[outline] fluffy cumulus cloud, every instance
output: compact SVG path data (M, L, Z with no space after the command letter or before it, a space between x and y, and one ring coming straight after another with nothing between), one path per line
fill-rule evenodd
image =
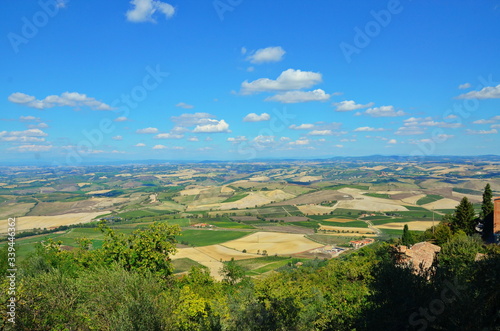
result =
M457 99L496 99L500 98L500 84L496 86L491 86L485 87L479 91L472 91L458 96Z
M153 127L147 127L149 128L140 129L136 130L136 133L141 134L154 134L158 133L158 129Z
M263 114L259 115L255 113L250 113L244 117L243 121L248 122L254 122L267 121L270 119L270 115L266 113L261 113Z
M304 138L297 139L299 140L289 142L289 145L294 146L300 146L309 145L310 141L309 139L305 138Z
M128 118L124 116L120 117L117 118L113 120L116 122L123 122L128 121Z
M261 78L251 82L245 81L241 84L241 94L253 94L263 92L272 92L294 90L309 88L323 81L320 73L290 69L287 70L282 72L278 78L274 80L267 78Z
M20 116L19 120L22 122L32 122L32 121L36 122L40 121L40 118L39 118L32 116Z
M181 139L185 136L183 134L167 133L160 133L155 136L156 139Z
M316 126L313 124L303 124L297 125L293 124L289 126L290 129L297 130L309 130L314 128Z
M133 7L126 12L126 16L128 21L136 23L145 22L156 22L155 17L157 13L163 14L167 19L171 18L175 13L175 9L172 5L160 1L152 0L133 0L129 2Z
M283 48L279 46L275 47L269 47L257 50L247 57L247 60L254 64L258 64L270 62L277 62L281 61L286 52L285 52ZM245 51L246 54L246 48Z
M208 122L212 119L216 117L215 116L208 113L197 112L197 113L190 114L192 113L186 113L182 114L179 116L175 116L171 117L171 119L177 126L182 127L187 127L196 125L210 123Z
M289 91L272 96L265 99L265 101L275 101L283 103L296 103L316 101L327 101L332 95L325 93L325 91L321 89L317 89L312 91Z
M229 128L229 124L224 121L226 120L210 120L209 124L198 125L194 128L193 132L198 133L215 133L230 132Z
M482 119L474 121L473 120L473 124L492 124L498 121L500 121L500 116L496 115L498 116L494 116L489 119Z
M187 109L193 109L194 107L195 106L182 102L178 102L180 103L176 104L176 107Z
M33 129L37 128L41 129L50 127L46 124L47 123L42 122L41 123L33 124L28 125L28 128Z
M383 131L386 129L380 128L366 127L366 126L364 127L359 127L354 130L356 132L372 132L379 131Z
M374 105L374 103L372 102L362 105L364 104L356 104L355 101L351 100L345 100L338 103L333 103L333 105L337 107L336 108L335 110L340 112L344 112L362 109L370 107Z
M231 137L227 138L227 141L235 144L238 143L240 143L248 140L247 139L245 136L237 136L235 137Z
M156 145L151 149L155 150L158 150L167 149L167 146L159 144L157 145Z
M401 135L416 135L424 133L428 127L435 127L456 129L463 125L459 123L446 122L442 121L434 121L431 117L419 118L411 117L403 121L403 126L398 129L394 134Z
M386 143L391 144L397 144L397 140L395 139L391 139Z
M66 106L75 108L88 107L94 110L113 110L114 108L104 103L86 95L76 92L65 92L60 95L49 95L43 99L39 100L32 96L19 92L11 94L8 98L9 101L14 103L41 110L49 108Z
M309 131L308 135L317 136L322 136L331 135L333 134L332 130L314 130L310 132Z
M467 134L472 135L480 135L493 134L497 134L498 132L498 130L494 128L493 129L487 130L475 130L467 129L466 132Z
M54 147L51 145L36 145L32 144L30 145L23 145L10 148L10 150L14 150L18 152L44 152L49 151Z
M137 144L133 146L137 147L143 147L147 146L143 143L137 143Z
M392 106L380 106L382 107L377 107L366 109L365 114L370 116L373 117L392 117L403 116L405 115L404 111L400 110L398 111Z
M13 142L44 142L48 134L37 128L33 129L30 129L22 131L0 131L0 141Z
M463 83L465 84L460 84L458 87L458 89L467 89L471 87L471 84L469 83Z

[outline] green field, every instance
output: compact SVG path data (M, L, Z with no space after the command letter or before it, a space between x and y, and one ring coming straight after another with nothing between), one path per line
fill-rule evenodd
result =
M256 276L276 269L286 265L290 263L294 264L298 262L302 262L306 260L306 259L295 258L275 256L268 256L266 257L256 258L241 260L234 262L239 266L240 266L244 269L247 276Z
M183 230L180 236L177 237L178 242L186 242L190 245L199 246L205 246L223 243L232 240L240 238L247 235L251 234L252 232L233 231L215 230Z
M221 202L224 203L234 202L242 199L249 195L248 193L238 193L223 201Z
M390 199L391 199L391 196L388 194L372 193L365 193L364 195L371 197L379 198Z
M427 196L420 199L415 203L418 205L422 205L430 203L443 199L443 197L439 195L429 194L431 195L427 195Z
M192 267L201 267L202 265L195 261L191 259L187 258L179 258L181 259L176 259L172 260L172 264L174 267L174 273L180 273L189 271Z

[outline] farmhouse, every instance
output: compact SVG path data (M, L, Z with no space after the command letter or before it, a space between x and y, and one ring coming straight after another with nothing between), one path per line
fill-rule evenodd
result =
M428 271L432 267L436 254L440 252L441 247L427 242L421 242L414 245L410 248L403 245L395 247L396 255L396 262L401 265L411 265L413 270L415 274L417 274Z
M364 246L374 242L374 239L370 238L365 238L367 239L360 240L350 241L351 246L355 249L357 249Z
M199 228L213 228L213 225L205 223L200 223L192 225L192 227Z

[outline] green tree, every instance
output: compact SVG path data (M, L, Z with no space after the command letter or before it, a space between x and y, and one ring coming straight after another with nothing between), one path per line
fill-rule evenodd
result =
M467 197L463 197L460 203L456 208L453 219L452 224L452 229L454 233L460 230L464 231L466 234L471 235L475 233L475 211L472 203L468 199Z
M493 217L494 205L492 201L493 196L491 188L489 182L485 187L483 195L482 203L481 208L481 218L483 225L483 234L486 239L492 234L493 230Z
M237 265L233 257L229 262L225 263L224 265L219 272L225 282L231 285L232 285L236 284L239 280L243 279L245 275L245 271L244 270L241 266Z
M410 232L407 224L405 224L404 227L402 236L401 240L403 245L408 246L410 246L414 244L414 239L412 233Z

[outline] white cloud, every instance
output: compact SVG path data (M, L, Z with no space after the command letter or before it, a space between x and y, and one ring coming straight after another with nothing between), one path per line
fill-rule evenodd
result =
M215 116L208 113L202 113L198 112L193 114L187 113L182 114L179 116L173 116L172 115L171 120L179 126L182 127L195 126L193 125L205 124L210 123L211 119L215 117Z
M451 114L447 116L446 115L445 119L454 119L458 118L458 116L453 114Z
M316 101L326 101L332 96L325 93L325 91L321 89L317 89L312 91L289 91L266 98L265 101L275 101L283 103L296 103Z
M29 130L19 131L9 131L11 132L5 131L1 131L0 133L0 137L7 137L11 136L20 137L26 136L27 137L44 137L48 136L48 134L39 129L27 129Z
M497 128L495 129L500 129L500 124L495 124L490 126L492 129Z
M334 133L330 130L314 130L310 132L309 131L308 135L317 136L333 135L332 134Z
M500 121L500 116L494 116L489 119L488 120L484 119L477 120L472 123L474 124L490 124L494 123L498 121Z
M354 130L356 132L370 132L381 131L385 131L385 129L381 128L365 127L359 127Z
M128 121L128 118L123 116L121 117L119 117L114 120L116 122L121 122Z
M65 106L78 108L84 106L89 107L94 110L113 110L114 108L93 98L89 97L85 94L81 94L77 92L63 92L60 96L54 95L50 95L41 100L38 100L33 96L18 92L9 95L8 100L11 102L33 108L40 109L44 109L56 107L61 107Z
M252 72L256 69L252 66L249 67L245 70L248 72Z
M389 117L404 116L405 114L403 110L396 111L393 106L383 106L379 107L376 107L367 109L364 114L366 114L373 117Z
M178 107L186 109L193 109L194 107L195 106L182 102L178 102L180 103L176 104L176 107Z
M455 98L460 99L496 99L500 98L500 84L495 87L485 87L479 91L473 91L463 94L460 95Z
M272 136L258 135L253 140L254 143L260 145L266 145L274 143L274 138L276 137Z
M28 128L32 129L41 128L39 129L48 128L48 125L46 123L42 122L41 123L28 125Z
M345 145L338 144L334 146L338 148L343 148L344 146Z
M137 147L143 147L147 146L143 143L137 143L137 144L133 146Z
M113 150L110 152L113 154L124 154L127 152L123 151Z
M181 139L185 136L183 134L167 133L160 133L155 136L155 139Z
M198 142L199 140L199 138L195 136L191 137L190 137L186 140L193 142Z
M388 142L388 144L397 144L397 140L395 139L390 139Z
M347 100L337 103L333 103L334 106L336 106L336 111L343 112L356 110L370 107L374 105L373 101L369 103L364 105L362 104L356 104L355 101L351 100Z
M202 148L198 148L198 151L204 152L213 150L213 148L211 147L200 147Z
M154 0L133 0L129 2L134 6L134 7L126 12L126 16L128 21L137 23L140 22L156 22L153 17L156 12L164 14L167 19L171 18L175 12L175 8L170 4Z
M469 83L463 83L465 84L460 84L458 87L458 89L467 89L471 87L471 84Z
M19 152L42 152L49 151L54 147L51 145L35 145L31 144L33 145L23 145L11 148L9 149L12 150L16 150Z
M467 134L474 135L494 134L496 134L499 132L497 130L493 128L494 129L488 130L473 130L467 129L466 132Z
M252 63L259 64L269 62L278 62L282 60L283 56L286 52L282 49L284 48L277 46L279 47L269 47L261 49L259 49L256 51L251 55L247 57L247 60L251 62Z
M309 145L310 141L309 139L305 138L304 138L297 139L299 140L289 142L289 146L290 145L298 146Z
M32 116L20 116L19 120L22 122L39 121L40 121L40 118L39 118Z
M136 133L141 134L153 134L158 133L158 129L153 127L147 127L149 128L140 129L136 130Z
M285 141L289 141L291 139L288 137L282 137L281 136L280 141L285 142Z
M257 115L256 113L250 113L244 117L243 121L248 122L254 122L267 121L270 119L270 115L266 113L262 113L261 115Z
M316 126L313 124L303 124L297 125L293 124L289 126L289 129L298 130L309 130L314 128Z
M227 138L228 143L229 142L236 143L240 143L244 141L247 141L247 138L244 136L236 136L238 137L233 137Z
M230 132L229 128L229 124L224 121L226 120L210 120L209 124L199 125L198 125L194 128L193 132L202 133L215 133Z
M119 140L117 141L122 140L123 140L123 137L120 135L118 135L111 138L114 140Z
M156 145L151 149L157 150L166 149L167 147L167 146L159 144L157 145Z
M311 87L321 82L322 82L322 74L313 72L290 69L282 72L276 80L265 78L261 78L251 82L245 81L241 84L241 90L242 94L250 94L264 92L282 91L302 89Z

